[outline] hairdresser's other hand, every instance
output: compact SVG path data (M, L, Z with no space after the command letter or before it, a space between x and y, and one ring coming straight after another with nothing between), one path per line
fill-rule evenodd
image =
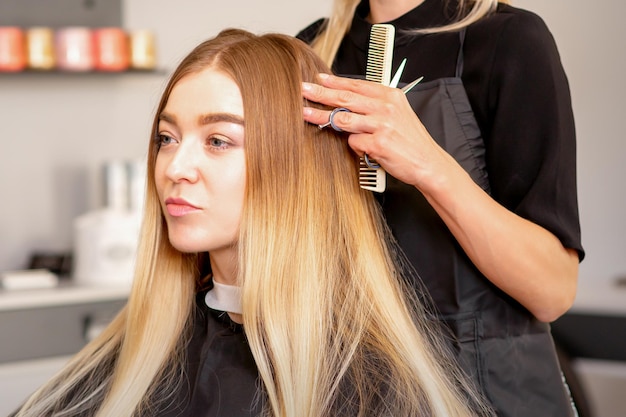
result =
M371 158L376 160L388 173L401 181L414 186L424 192L448 169L461 169L458 165L432 138L414 112L404 94L400 89L388 87L368 81L321 74L319 84L303 83L303 96L308 100L334 107L346 107L352 112L340 112L335 115L334 122L341 129L350 133L349 144L354 151L361 156L365 153ZM330 111L304 107L304 119L308 122L319 125L329 121Z

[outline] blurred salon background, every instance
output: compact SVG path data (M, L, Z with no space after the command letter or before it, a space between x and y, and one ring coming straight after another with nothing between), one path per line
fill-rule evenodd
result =
M145 175L143 168L153 111L168 75L184 55L199 42L230 26L258 32L275 31L294 34L317 18L328 15L333 0L304 1L290 0L237 0L228 2L199 0L0 0L0 301L0 416L6 415L108 322L124 303L128 292ZM588 255L580 267L579 293L571 311L553 324L553 331L572 381L572 389L589 417L622 417L626 414L626 163L622 162L626 149L623 130L626 62L624 50L626 3L616 0L597 2L578 0L514 0L513 5L534 11L544 18L556 39L571 86L578 139L578 183L583 242ZM40 50L37 56L25 52L21 59L13 49L16 35ZM87 30L101 43L98 51L80 49L80 37ZM64 49L65 56L50 56L45 43ZM114 42L122 35L131 40L124 48Z

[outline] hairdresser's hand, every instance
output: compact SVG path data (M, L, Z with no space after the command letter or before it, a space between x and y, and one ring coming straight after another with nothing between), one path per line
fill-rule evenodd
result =
M375 159L389 174L404 182L415 186L423 192L427 192L429 186L448 170L461 169L458 165L432 138L414 112L401 90L380 85L369 81L352 79L322 74L320 78L320 84L303 83L303 96L308 100L334 107L346 107L352 112L340 112L335 115L334 122L341 129L350 133L349 144L354 151L361 156L365 153L371 158ZM308 122L319 125L329 121L330 111L304 107L304 119Z

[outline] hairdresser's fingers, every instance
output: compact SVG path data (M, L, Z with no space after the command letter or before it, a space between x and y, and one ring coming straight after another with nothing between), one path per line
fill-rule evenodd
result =
M329 90L323 94L328 98L321 102L333 108L329 110L305 106L303 113L304 120L313 124L328 126L332 116L334 126L351 133L358 133L373 132L379 127L397 120L400 108L404 107L408 108L411 117L416 117L402 93L393 91L385 95L384 99L373 99L357 95L352 92ZM323 89L324 87L312 84L312 89ZM349 111L332 112L338 108L348 109Z
M358 81L369 85L359 89L359 91L353 91L346 89L335 89L326 87L319 84L307 83L302 83L302 94L305 99L309 101L319 103L333 108L340 107L348 108L353 112L364 114L375 114L380 112L379 107L384 103L390 101L389 95L403 94L399 90L366 81L358 80L347 80L350 82L354 82Z
M303 83L303 97L310 102L318 103L333 108L346 108L353 112L364 114L369 114L375 112L370 99L364 96L360 96L355 93L345 90L332 90L316 84Z
M366 80L343 77L330 74L319 74L318 76L319 84L329 89L350 91L362 95L373 98L380 98L384 93L385 88L381 84Z
M329 127L331 116L333 125L344 131L352 133L374 133L378 131L385 133L401 123L406 123L418 119L401 91L383 87L388 90L382 99L373 99L359 96L352 92L334 91L328 95L333 97L326 103L335 109L344 108L350 111L336 111L305 106L303 113L304 120L310 123ZM314 84L313 89L324 88ZM340 97L349 97L349 100L344 100Z
M306 122L317 125L321 128L333 129L335 127L349 133L363 133L367 132L361 128L356 122L363 119L363 116L358 114L347 111L341 111L333 113L332 111L323 110L311 107L304 107L303 112L303 117ZM330 125L331 117L334 127Z

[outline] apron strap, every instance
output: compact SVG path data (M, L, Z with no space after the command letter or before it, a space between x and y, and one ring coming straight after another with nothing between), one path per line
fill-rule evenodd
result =
M460 44L459 51L457 56L456 71L455 75L457 78L461 78L463 71L464 59L464 55L463 53L465 37L466 31L466 27L465 27L460 31L459 32L459 36Z

